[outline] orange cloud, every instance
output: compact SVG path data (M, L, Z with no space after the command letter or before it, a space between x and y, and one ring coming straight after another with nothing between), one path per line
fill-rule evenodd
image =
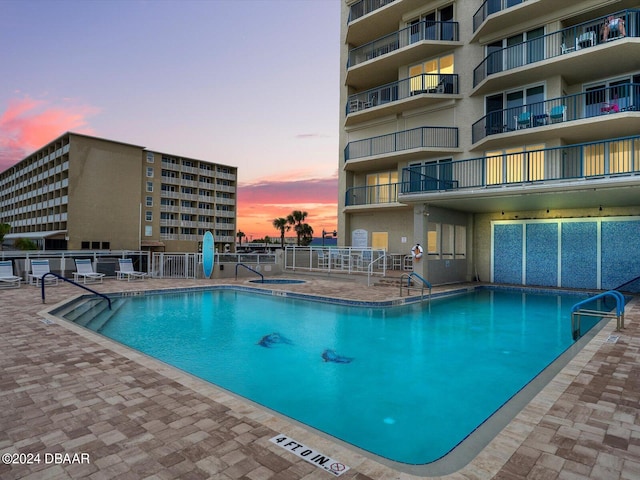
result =
M262 180L256 183L238 186L238 198L237 229L243 231L247 236L249 240L267 236L279 238L279 231L274 228L272 223L275 218L285 217L295 210L300 210L308 212L306 221L314 230L314 235L319 236L323 228L328 231L333 230L337 227L337 205L338 183L336 177L304 179L297 180L293 178L272 180Z
M87 117L97 113L98 109L88 106L69 105L59 106L53 105L43 100L36 100L27 97L9 101L7 108L0 116L0 172L16 163L33 151L67 131L73 130L79 133L94 134L93 130L88 126Z

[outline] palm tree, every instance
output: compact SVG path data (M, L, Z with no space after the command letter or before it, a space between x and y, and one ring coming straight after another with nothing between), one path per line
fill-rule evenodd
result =
M0 223L0 250L2 250L2 243L6 234L9 233L9 232L11 228L10 224L4 223Z
M238 231L236 235L238 238L240 248L242 245L242 238L245 238L246 236L244 232L240 231Z
M290 227L286 218L285 218L280 217L273 220L272 224L274 228L280 231L281 247L283 249L284 249L284 245L285 231L289 231Z
M310 245L313 240L313 229L309 224L305 223L301 225L301 243L304 247Z
M287 222L292 225L297 236L297 245L300 246L301 244L301 238L303 233L302 228L302 223L306 218L309 214L307 212L303 211L294 210L291 214L287 216Z

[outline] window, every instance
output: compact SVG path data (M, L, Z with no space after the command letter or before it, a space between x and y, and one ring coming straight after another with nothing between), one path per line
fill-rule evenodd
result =
M526 126L532 126L536 125L536 119L541 119L545 118L544 98L544 85L536 85L523 89L515 90L485 97L485 103L487 134L502 133L506 128L508 132L522 126L518 122L518 118L522 112L530 112L530 123Z
M145 220L149 222L153 220L153 218L152 211L146 211L145 214Z
M150 237L153 235L153 229L151 225L146 225L145 228L145 236Z
M153 178L154 176L154 171L153 167L147 167L146 170L146 177L149 178Z
M429 257L434 258L439 258L440 252L440 223L428 223L427 240L427 253Z
M499 72L506 69L512 69L527 64L543 60L545 55L544 48L544 27L540 27L535 29L515 35L499 41L490 43L486 47L487 60L486 65L488 75Z
M152 207L153 205L153 197L151 196L146 196L145 199L145 205L148 207Z
M455 225L455 248L454 253L456 258L466 258L466 227L463 225Z
M626 78L609 81L607 81L585 87L585 113L587 117L591 117L604 114L615 113L626 109L633 104L631 82L631 78Z
M366 175L367 195L367 204L388 203L397 201L397 193L398 175L397 171L390 171Z
M154 163L154 154L151 152L147 152L146 155L146 159L147 163Z
M448 224L441 224L441 237L442 235L441 244L441 258L446 259L450 259L454 258L454 235L455 229L454 225Z
M452 158L410 164L410 191L432 191L452 189L457 185L453 179L452 164Z
M406 24L410 27L410 42L413 43L422 40L439 40L450 41L455 40L455 35L453 22L453 5L449 5L445 7L422 15L418 18L413 19Z
M540 144L488 152L486 154L486 184L491 185L507 183L516 183L540 180L544 179L544 152L538 151L544 148L544 144Z
M431 93L453 93L453 81L450 75L454 73L454 56L453 54L433 59L414 65L409 68L410 85L410 90L412 94L422 93L426 92Z
M149 192L153 192L153 183L152 181L148 181L147 183L146 181L146 191Z

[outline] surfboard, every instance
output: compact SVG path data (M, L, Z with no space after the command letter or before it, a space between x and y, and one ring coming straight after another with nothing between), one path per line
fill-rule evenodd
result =
M202 247L203 259L203 264L204 276L209 279L212 274L215 260L214 243L212 232L208 231L204 234Z

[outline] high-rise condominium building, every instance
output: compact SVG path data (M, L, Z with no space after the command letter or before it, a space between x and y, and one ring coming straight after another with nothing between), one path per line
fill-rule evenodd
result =
M237 168L150 150L143 147L74 133L66 133L0 174L0 223L7 223L12 227L4 243L12 243L19 238L31 239L45 249L76 250L86 249L149 250L196 252L205 231L212 231L217 248L221 252L234 245L236 219L236 188Z
M500 283L587 288L615 288L640 274L640 3L636 1L562 0L436 0L345 0L342 5L341 48L341 102L339 236L343 245L364 244L413 257L413 269L431 282L440 283L475 279ZM422 246L423 256L410 254L415 244Z

